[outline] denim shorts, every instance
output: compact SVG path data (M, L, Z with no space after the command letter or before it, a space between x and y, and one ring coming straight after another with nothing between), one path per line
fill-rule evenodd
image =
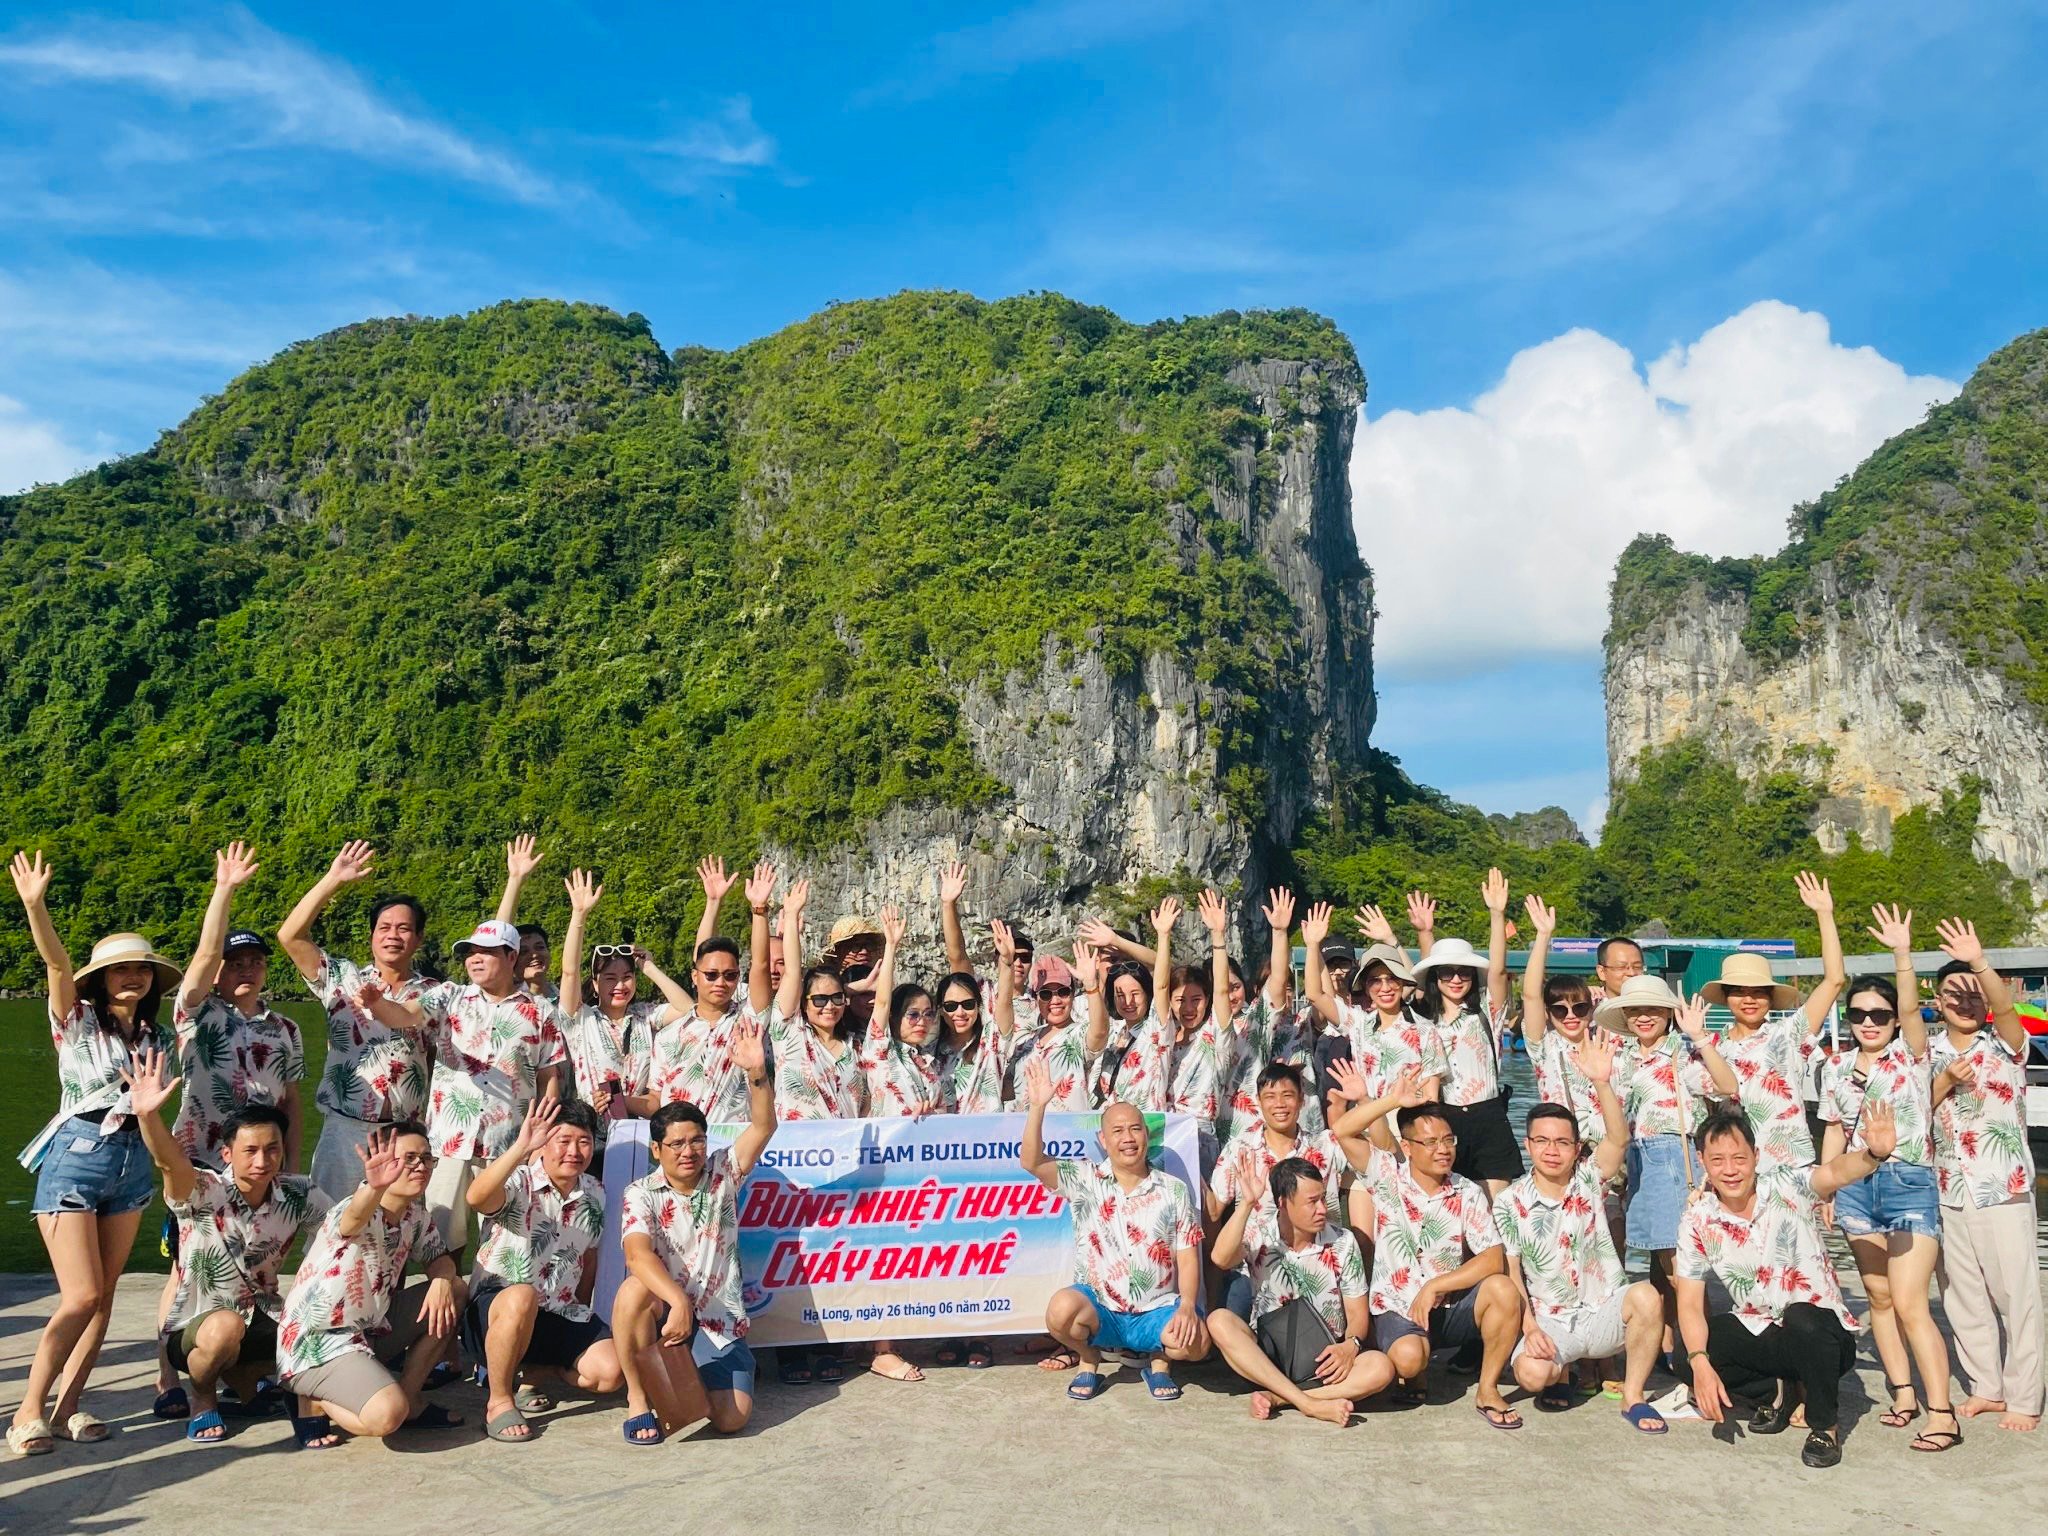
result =
M1163 1355L1163 1335L1176 1310L1176 1304L1171 1302L1142 1312L1119 1312L1108 1307L1086 1284L1073 1287L1094 1307L1099 1319L1098 1330L1092 1342L1098 1349L1128 1354Z
M1686 1180L1687 1148L1685 1140L1673 1133L1631 1139L1626 1155L1627 1191L1625 1210L1626 1247L1646 1252L1676 1249L1679 1225L1689 1196ZM1697 1156L1691 1160L1696 1182L1701 1171Z
M692 1339L692 1357L702 1385L707 1392L729 1392L752 1398L755 1388L756 1360L750 1348L743 1340L735 1340L723 1346L700 1328Z
M103 1138L99 1122L74 1116L58 1129L39 1168L31 1214L82 1213L110 1218L146 1208L155 1193L156 1169L133 1122Z
M1883 1162L1871 1176L1840 1188L1834 1196L1835 1220L1845 1235L1854 1237L1903 1232L1940 1239L1941 1229L1936 1177L1932 1167L1893 1159Z

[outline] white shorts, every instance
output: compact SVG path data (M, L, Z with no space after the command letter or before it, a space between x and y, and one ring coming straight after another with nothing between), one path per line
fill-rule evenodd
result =
M429 1219L451 1253L467 1247L470 1211L466 1201L466 1192L480 1164L462 1158L442 1157L436 1162L424 1194Z
M1556 1364L1569 1365L1583 1360L1603 1358L1621 1354L1625 1346L1625 1293L1619 1290L1598 1307L1541 1319L1541 1326L1556 1347ZM1526 1344L1518 1340L1513 1358L1519 1356Z
M310 1175L315 1186L337 1203L347 1201L363 1182L364 1166L357 1152L364 1148L371 1133L380 1128L377 1124L358 1120L335 1113L325 1115L310 1166Z

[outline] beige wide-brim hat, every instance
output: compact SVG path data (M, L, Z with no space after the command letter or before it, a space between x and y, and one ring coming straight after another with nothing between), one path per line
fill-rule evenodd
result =
M105 937L95 943L88 962L74 973L74 982L79 982L96 973L118 964L136 962L148 963L154 967L163 988L167 990L176 986L182 978L184 969L171 960L155 952L147 939L137 933L117 933Z
M1404 951L1384 944L1374 944L1358 957L1352 978L1359 984L1373 965L1383 966L1396 980L1411 986L1415 981L1415 974Z
M1663 978L1652 975L1637 975L1627 978L1617 993L1602 1000L1595 1009L1595 1022L1604 1027L1619 1028L1631 1010L1654 1008L1669 1010L1675 1015L1684 1003Z
M1414 964L1412 973L1417 979L1435 969L1450 968L1470 969L1483 978L1488 969L1489 957L1479 954L1469 942L1461 938L1448 938L1436 941L1428 954Z
M855 939L866 939L871 941L871 947L880 949L885 941L885 937L873 923L854 914L847 914L837 920L830 931L827 946L828 952L835 951L845 944Z
M1797 990L1790 985L1779 981L1773 976L1767 957L1751 952L1735 952L1724 957L1718 979L1703 986L1699 992L1710 1004L1725 1005L1727 988L1731 986L1750 987L1768 987L1772 989L1771 1008L1775 1010L1789 1009L1797 1002Z

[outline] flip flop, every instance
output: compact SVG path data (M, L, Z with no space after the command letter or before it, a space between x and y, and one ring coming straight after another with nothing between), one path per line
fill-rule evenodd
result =
M170 1420L184 1419L190 1415L189 1398L183 1386L175 1386L160 1393L153 1402L151 1410L153 1416L159 1419Z
M622 1435L628 1444L637 1448L648 1448L661 1444L666 1437L660 1426L658 1416L651 1411L628 1417L622 1424ZM653 1438L641 1438L642 1432L653 1430Z
M222 1445L227 1438L225 1423L221 1412L216 1409L202 1412L191 1417L186 1424L185 1438L189 1441L205 1445ZM208 1435L209 1430L219 1432Z
M485 1434L489 1439L503 1443L530 1444L537 1438L521 1411L516 1406L489 1417L485 1425ZM508 1432L515 1428L527 1429L527 1434L515 1435Z
M1575 1406L1578 1399L1578 1393L1567 1384L1557 1383L1539 1390L1534 1396L1535 1405L1539 1411L1555 1413L1567 1410Z
M1165 1402L1178 1400L1182 1394L1182 1389L1167 1372L1146 1369L1141 1372L1141 1377L1151 1398L1156 1401Z
M1523 1428L1523 1420L1514 1410L1475 1403L1475 1410L1482 1415L1490 1427L1504 1431L1517 1431Z
M19 1425L10 1424L6 1432L6 1439L9 1449L17 1456L49 1455L54 1452L54 1439L48 1421L38 1418Z
M80 1410L70 1415L56 1432L58 1437L77 1443L98 1443L107 1440L112 1432L108 1425L90 1412Z
M450 1411L438 1404L429 1404L403 1426L407 1429L448 1429L462 1426L464 1422L462 1415Z
M322 1414L306 1416L293 1415L291 1420L295 1438L300 1449L313 1451L332 1450L345 1442L336 1436L336 1432L329 1418Z
M1668 1429L1667 1422L1657 1409L1646 1402L1637 1404L1623 1411L1623 1418L1638 1432L1655 1435L1666 1433Z
M1039 1360L1037 1368L1048 1371L1072 1370L1078 1368L1080 1363L1077 1354L1071 1349L1061 1346Z
M1072 1400L1079 1402L1087 1402L1097 1396L1103 1390L1103 1376L1097 1372L1084 1370L1076 1374L1067 1385L1066 1394Z

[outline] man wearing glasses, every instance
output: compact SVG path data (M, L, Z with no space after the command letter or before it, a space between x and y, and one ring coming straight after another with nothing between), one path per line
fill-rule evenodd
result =
M1643 1433L1664 1433L1666 1421L1645 1400L1645 1388L1660 1342L1662 1315L1659 1295L1648 1281L1625 1285L1623 1268L1603 1212L1603 1186L1622 1169L1628 1145L1627 1118L1610 1082L1615 1045L1602 1034L1583 1037L1576 1051L1577 1067L1593 1092L1602 1123L1602 1138L1584 1154L1579 1119L1566 1104L1541 1102L1529 1111L1525 1143L1530 1169L1494 1202L1494 1219L1522 1305L1521 1336L1510 1362L1517 1381L1546 1412L1573 1406L1572 1367L1583 1360L1603 1360L1626 1349L1623 1416Z
M1372 1346L1389 1355L1399 1379L1396 1400L1418 1404L1426 1399L1422 1381L1433 1347L1481 1342L1482 1358L1476 1409L1494 1429L1517 1430L1523 1423L1500 1393L1499 1380L1520 1330L1521 1296L1505 1273L1504 1253L1484 1188L1453 1172L1457 1139L1439 1105L1426 1103L1399 1111L1399 1157L1374 1146L1369 1168L1354 1191L1354 1210L1374 1241Z
M670 1380L693 1365L709 1400L709 1423L717 1433L735 1433L747 1423L753 1407L755 1360L744 1339L750 1324L743 1300L738 1253L737 1192L777 1128L775 1099L766 1064L762 1025L749 1018L735 1030L731 1049L747 1091L747 1123L729 1149L710 1150L703 1109L686 1101L664 1105L650 1120L650 1142L658 1167L626 1190L621 1236L628 1273L615 1298L612 1319L628 1393L628 1416L621 1429L628 1444L650 1447L664 1438L638 1354L658 1342L668 1352Z
M302 1399L294 1430L302 1448L329 1448L336 1427L352 1435L382 1438L409 1424L447 1428L462 1421L438 1405L422 1406L425 1379L446 1350L464 1302L464 1285L422 1200L436 1162L425 1127L409 1121L373 1130L358 1153L363 1177L353 1195L332 1209L311 1241L284 1304L277 1333L280 1381ZM417 1261L426 1278L400 1290L408 1264Z
M744 1016L734 1001L740 978L740 954L734 940L715 935L699 945L692 968L693 1006L656 1032L653 1045L654 1090L659 1104L686 1101L697 1105L712 1123L735 1123L746 1118L748 1099L746 1078L733 1056L734 1035Z

